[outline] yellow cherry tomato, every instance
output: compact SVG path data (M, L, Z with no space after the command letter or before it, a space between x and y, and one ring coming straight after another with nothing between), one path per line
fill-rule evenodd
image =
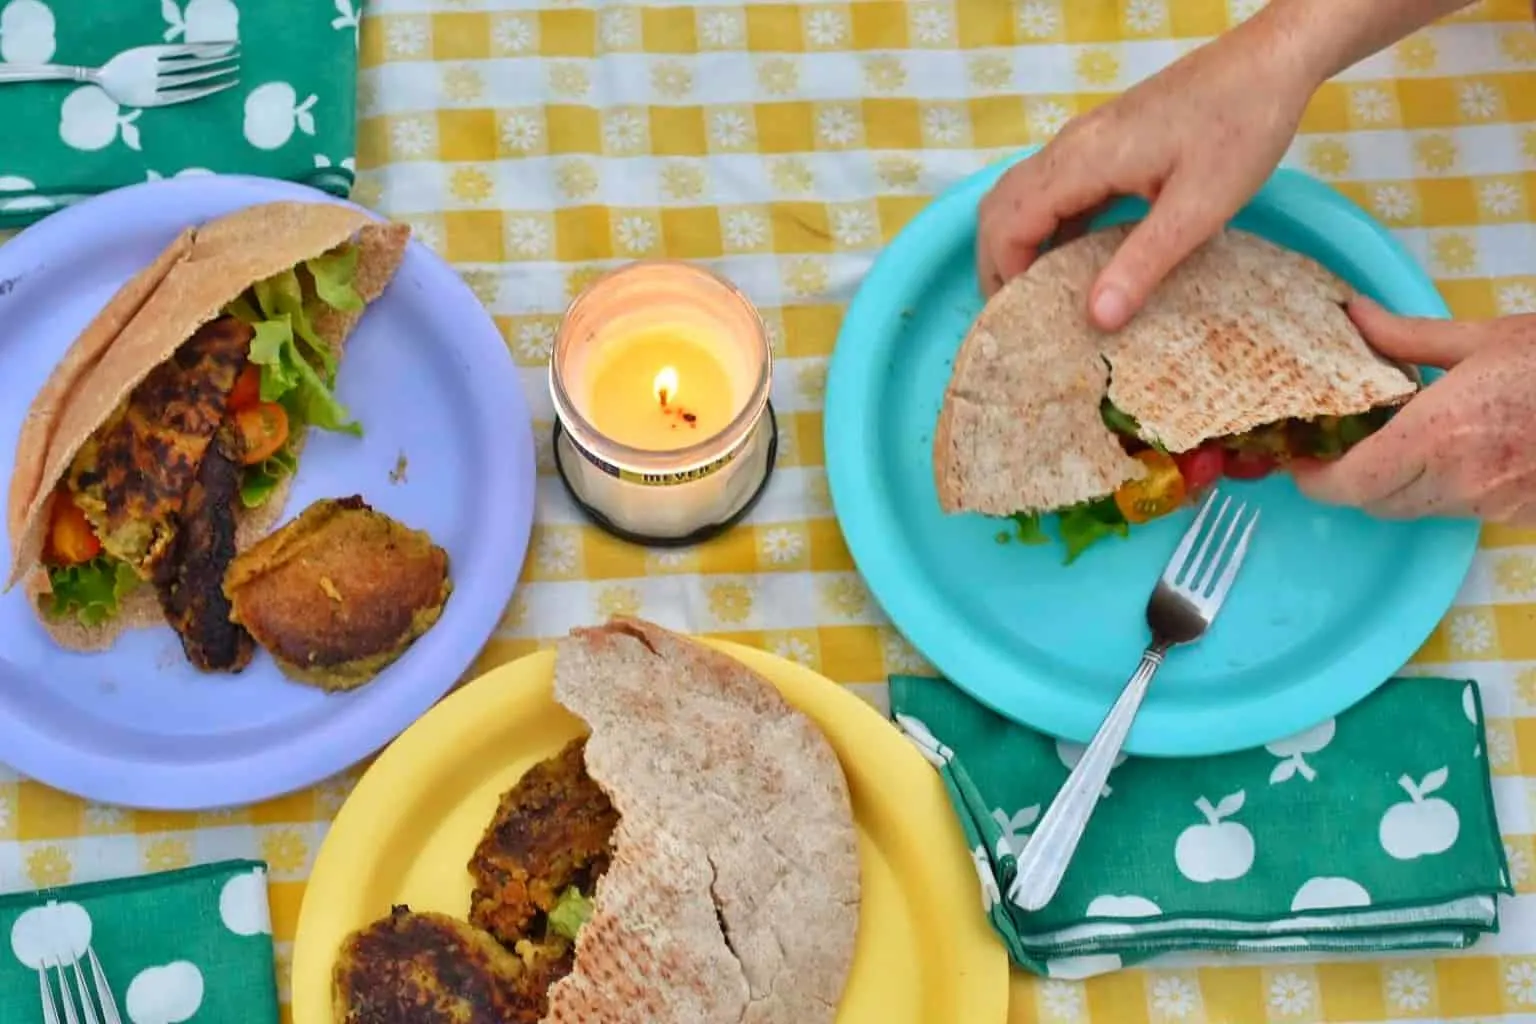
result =
M1126 482L1115 491L1114 501L1128 523L1143 523L1171 513L1181 507L1187 496L1186 484L1174 459L1169 454L1146 448L1134 455L1148 470L1143 478Z

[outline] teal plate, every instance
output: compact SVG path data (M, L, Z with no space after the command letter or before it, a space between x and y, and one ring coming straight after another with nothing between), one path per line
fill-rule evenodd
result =
M886 615L920 652L959 687L1003 715L1052 735L1086 743L1135 666L1147 638L1144 611L1150 589L1192 515L1192 510L1133 529L1130 538L1103 541L1066 567L1060 545L999 544L1005 522L978 515L943 516L938 506L931 461L932 435L956 350L981 307L973 259L976 204L1007 167L1004 162L956 184L920 213L882 253L846 313L828 374L825 426L826 460L835 511L856 563ZM1265 513L1240 579L1212 630L1200 642L1169 655L1127 740L1129 753L1158 756L1208 755L1257 746L1308 728L1361 700L1408 662L1450 607L1474 558L1480 528L1468 520L1378 521L1354 510L1320 506L1300 496L1288 478L1278 476L1254 483L1223 482L1223 488L1258 504ZM1430 280L1391 236L1344 196L1302 173L1281 169L1232 223L1317 259L1364 293L1400 313L1445 318L1449 313ZM1097 226L1142 217L1146 204L1127 200L1105 212Z

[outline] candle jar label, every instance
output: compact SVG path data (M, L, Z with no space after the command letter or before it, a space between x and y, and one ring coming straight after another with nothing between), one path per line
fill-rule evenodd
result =
M739 447L712 461L698 466L676 471L650 473L634 471L620 467L604 460L580 445L572 446L592 464L606 474L622 481L648 486L664 487L696 481L716 473L734 460L741 451Z

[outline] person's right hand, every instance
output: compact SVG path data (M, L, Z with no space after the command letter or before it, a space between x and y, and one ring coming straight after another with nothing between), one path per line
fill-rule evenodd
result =
M977 273L987 297L1031 264L1046 243L1064 229L1070 232L1107 200L1124 195L1141 196L1152 203L1148 216L1128 237L1089 292L1089 318L1103 330L1118 330L1138 311L1157 284L1197 246L1213 235L1261 186L1283 156L1318 80L1295 56L1282 33L1251 21L1189 54L1110 103L1072 121L1038 153L1010 169L979 205Z

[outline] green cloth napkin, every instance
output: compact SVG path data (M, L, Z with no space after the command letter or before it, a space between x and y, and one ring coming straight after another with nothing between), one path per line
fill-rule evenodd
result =
M1019 852L1083 749L1006 721L943 680L893 675L889 695L894 721L940 771L973 853L989 918L1017 966L1056 977L1083 978L1178 950L1267 951L1378 951L1464 947L1498 926L1497 893L1512 893L1485 758L1481 702L1475 683L1437 678L1395 678L1351 710L1296 736L1253 750L1202 759L1127 759L1115 769L1055 899L1038 913L1024 913L1007 899Z
M42 950L63 950L66 959L81 957L88 945L97 955L125 1024L232 1024L275 1024L279 1019L265 864L253 861L229 861L167 872L0 897L0 935L9 941L0 948L0 1021L42 1021L38 978L34 967ZM89 959L81 961L89 985ZM59 995L57 973L53 977L55 1000Z
M161 108L121 109L99 87L68 82L0 84L0 228L24 225L70 203L117 187L182 174L205 172L251 174L306 183L343 197L350 193L354 172L358 24L363 0L0 0L0 60L11 65L54 63L99 67L120 51L142 45L223 39L237 33L241 43L241 85L206 99Z

